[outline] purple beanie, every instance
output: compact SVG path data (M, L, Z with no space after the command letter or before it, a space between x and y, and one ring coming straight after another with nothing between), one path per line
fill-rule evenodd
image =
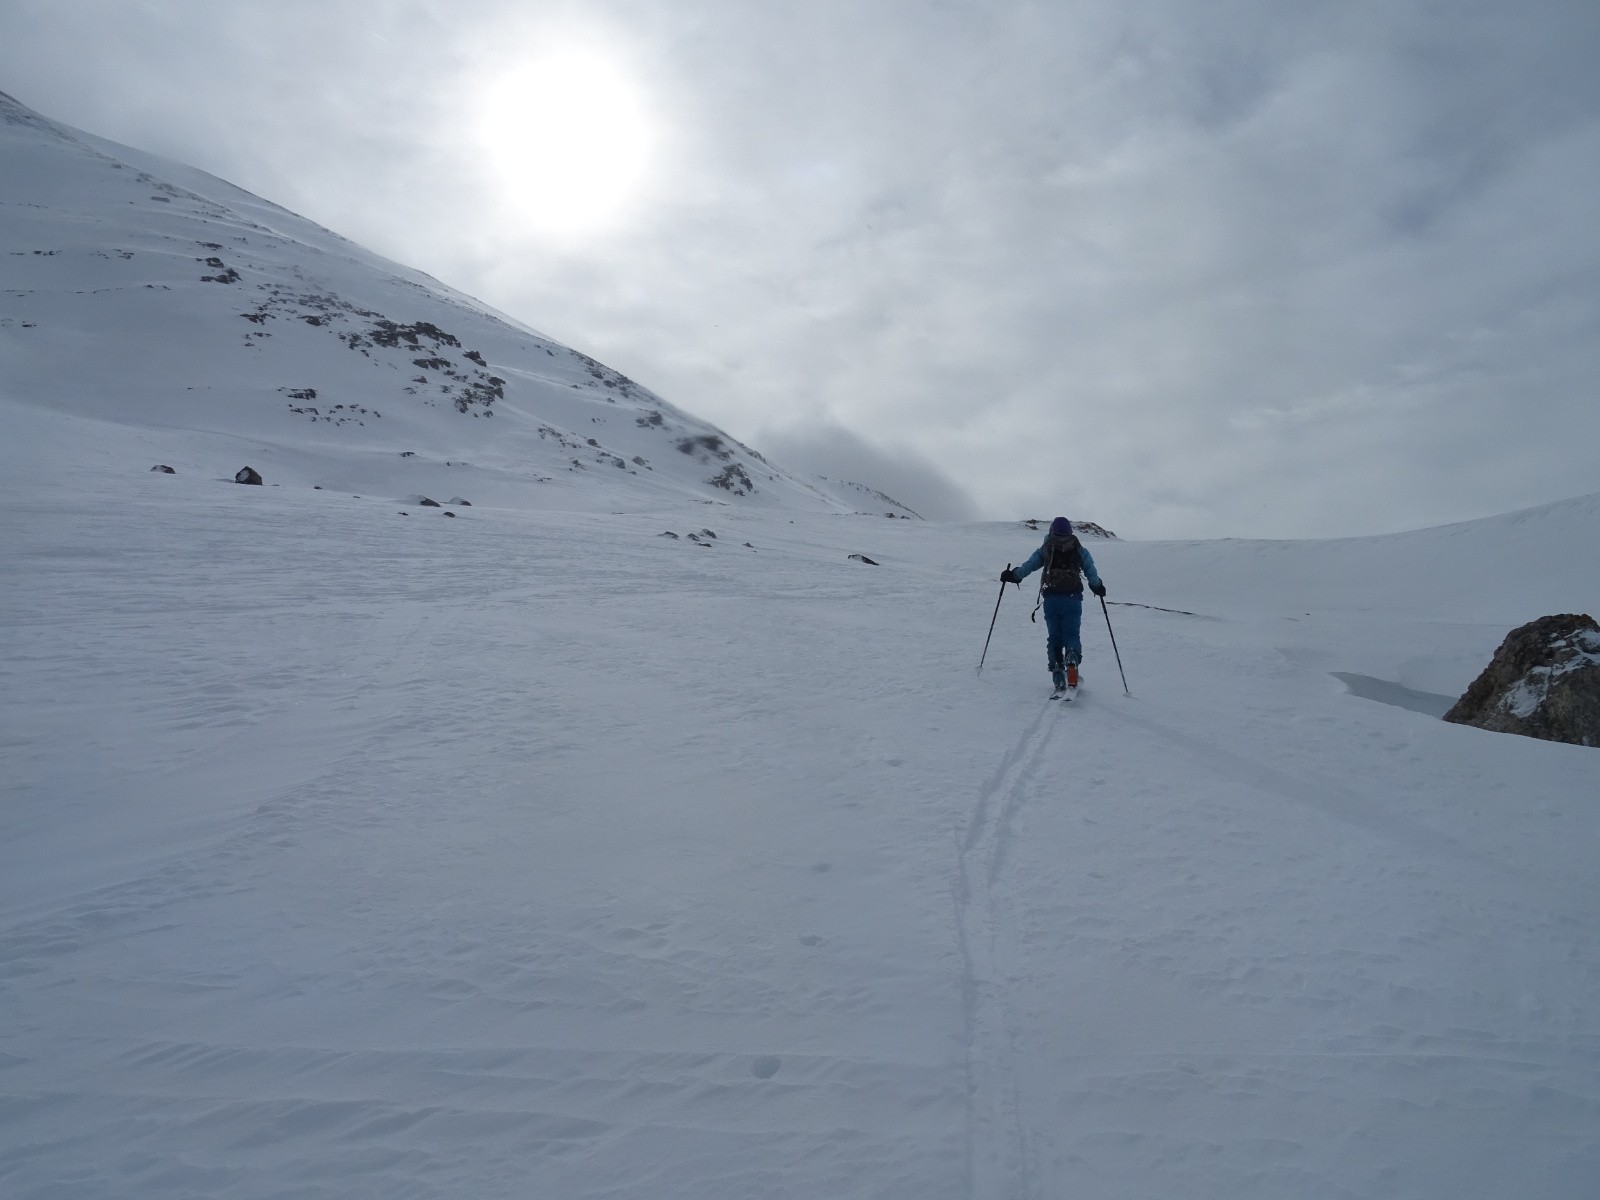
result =
M1051 523L1049 530L1050 534L1056 536L1065 536L1072 533L1072 524L1066 517L1056 517Z

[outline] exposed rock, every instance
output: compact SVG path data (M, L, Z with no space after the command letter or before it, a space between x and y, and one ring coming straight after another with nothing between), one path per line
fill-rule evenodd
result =
M1600 746L1600 624L1587 614L1562 614L1543 617L1512 631L1501 644L1490 663L1443 719L1489 730L1587 746Z
M157 464L151 468L151 472L156 472L168 474L176 474L175 470L168 465L162 464Z
M849 560L858 561L870 565L881 565L869 557L862 554L853 553L847 556Z
M254 469L246 464L235 474L235 482L240 484L259 485L263 483L262 476Z
M420 496L413 502L422 507L441 507L440 503L425 496Z
M677 540L679 536L676 532L670 531L664 531L656 536L661 537L665 537Z
M679 451L694 458L703 463L710 463L713 459L726 462L732 459L733 453L719 435L694 435L679 439L676 444Z
M743 467L737 463L732 463L717 475L706 480L710 484L741 496L747 495L754 491L754 484Z
M1116 534L1092 521L1075 521L1073 524L1074 532L1081 537L1094 537L1112 540L1116 540Z
M457 514L451 511L445 510L442 514L443 516L451 518L455 518Z
M1083 538L1098 538L1110 540L1119 540L1113 532L1092 521L1082 521L1074 519L1072 522L1073 532ZM1049 527L1050 519L1026 519L1022 523L1027 529L1036 530Z
M468 507L472 506L471 502L460 497L452 497L447 503L454 506Z

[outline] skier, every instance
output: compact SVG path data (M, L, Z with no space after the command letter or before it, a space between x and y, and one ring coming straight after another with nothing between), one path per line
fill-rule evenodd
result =
M1090 553L1073 533L1071 523L1066 517L1057 517L1051 523L1046 539L1028 560L1015 569L1008 569L1001 574L1001 583L1017 583L1042 566L1041 597L1048 637L1047 645L1048 665L1057 696L1075 693L1079 682L1078 667L1082 657L1080 635L1084 577L1095 595L1103 598L1106 593Z

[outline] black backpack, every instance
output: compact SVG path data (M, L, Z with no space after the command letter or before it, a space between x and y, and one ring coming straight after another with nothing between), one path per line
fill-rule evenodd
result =
M1064 536L1049 535L1046 540L1040 591L1045 595L1082 593L1083 587L1081 576L1082 572L1081 545L1076 535L1068 534Z

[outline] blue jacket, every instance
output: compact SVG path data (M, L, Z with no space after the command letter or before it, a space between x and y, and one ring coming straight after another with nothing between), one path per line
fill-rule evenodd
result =
M1022 566L1013 568L1014 573L1020 580L1042 567L1048 542L1048 537ZM1102 584L1090 552L1079 540L1079 551L1083 574L1093 589ZM1066 593L1081 595L1081 589L1076 593Z

